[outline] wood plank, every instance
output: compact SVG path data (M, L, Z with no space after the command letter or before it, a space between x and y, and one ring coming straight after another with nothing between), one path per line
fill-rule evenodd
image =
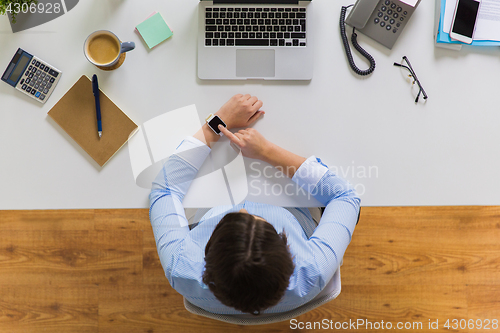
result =
M142 282L142 231L119 231L107 232L85 231L44 231L7 231L0 233L0 281L4 284L57 283L70 284L115 283L119 281L128 282Z
M0 210L0 231L7 230L90 230L94 230L94 210L37 210L15 211L4 211Z
M89 285L83 286L68 287L41 285L35 282L31 285L1 285L0 290L0 331L12 333L26 333L37 332L58 333L71 332L94 333L98 332L98 287Z
M123 230L151 230L151 227L149 217L149 209L122 209L118 210L108 209L100 209L95 211L95 226L96 230L116 230L114 229Z

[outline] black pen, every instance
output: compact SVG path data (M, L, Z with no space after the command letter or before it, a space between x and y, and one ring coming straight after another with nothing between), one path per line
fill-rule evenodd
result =
M94 74L92 80L93 93L95 98L96 112L97 121L98 133L100 139L102 135L101 109L100 111L100 107L99 90L97 75Z

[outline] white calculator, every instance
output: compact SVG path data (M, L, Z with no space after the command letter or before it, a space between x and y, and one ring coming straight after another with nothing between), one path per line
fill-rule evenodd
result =
M52 93L62 74L62 72L51 65L19 48L8 66L1 79L8 84L14 87L18 90L37 100L39 103L45 103Z

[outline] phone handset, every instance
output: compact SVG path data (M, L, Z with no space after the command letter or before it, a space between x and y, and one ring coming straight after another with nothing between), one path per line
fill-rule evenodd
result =
M377 7L379 1L371 0L358 0L351 11L346 21L347 24L358 29L363 29L367 23L373 12Z
M355 73L359 75L364 76L371 74L375 69L376 64L374 58L357 43L357 35L355 32L355 28L361 29L365 26L373 11L376 7L379 1L371 0L358 0L348 17L349 23L353 28L351 39L354 48L364 57L370 62L370 66L367 70L362 70L357 67L352 56L346 33L345 20L347 9L354 5L346 6L342 6L340 18L340 32L347 58L350 66Z

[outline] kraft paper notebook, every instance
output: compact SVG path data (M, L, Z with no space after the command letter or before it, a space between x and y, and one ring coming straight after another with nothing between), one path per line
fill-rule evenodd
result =
M137 130L138 126L122 111L100 90L101 120L102 118L102 138L98 137L95 103L92 87L92 81L84 74L47 114L72 138L102 167L128 140Z

